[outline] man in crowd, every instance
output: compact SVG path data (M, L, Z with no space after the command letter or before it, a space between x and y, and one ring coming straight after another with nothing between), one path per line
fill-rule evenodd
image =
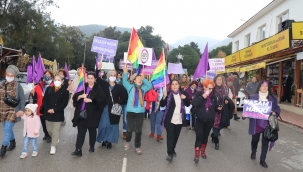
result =
M248 83L246 89L247 90L245 90L248 95L249 96L256 93L256 92L258 85L257 79L254 75L254 78L253 76L251 82Z

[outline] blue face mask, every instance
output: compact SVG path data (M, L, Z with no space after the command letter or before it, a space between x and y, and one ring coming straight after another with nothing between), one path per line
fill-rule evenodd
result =
M43 76L43 80L45 81L49 81L51 78L48 76Z

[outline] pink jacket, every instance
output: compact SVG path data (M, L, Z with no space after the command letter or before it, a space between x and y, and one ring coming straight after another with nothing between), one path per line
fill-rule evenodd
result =
M27 134L27 137L32 138L38 138L39 136L39 133L41 124L40 117L37 115L36 114L32 117L30 116L29 118L25 113L22 118L23 120L24 118L24 128L23 132L24 138ZM35 136L34 133L38 133L38 135Z

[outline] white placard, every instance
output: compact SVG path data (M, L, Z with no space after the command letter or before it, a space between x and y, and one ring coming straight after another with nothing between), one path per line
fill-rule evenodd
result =
M149 66L151 66L152 60L153 51L152 48L139 48L138 51L138 63L142 65Z
M225 71L225 59L223 58L215 58L213 59L209 59L210 72L211 71Z
M127 60L128 54L128 52L124 52L124 63L129 64L131 64L131 62Z

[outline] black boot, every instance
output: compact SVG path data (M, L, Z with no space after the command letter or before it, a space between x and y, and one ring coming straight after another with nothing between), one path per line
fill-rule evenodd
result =
M215 150L219 150L219 143L215 143Z
M71 155L73 156L82 157L82 153L81 149L78 149L74 151L74 153L73 151Z
M7 147L8 146L4 146L2 145L0 152L0 156L3 157L5 156L7 149L6 151Z
M251 154L251 159L254 160L256 159L256 154L257 153L253 152Z
M240 119L237 115L237 114L232 115L234 116L234 120L239 120Z
M102 147L106 147L107 145L107 141L103 141L102 143Z
M168 155L166 159L167 161L172 162L173 158L173 155Z
M15 139L10 141L10 145L7 147L7 151L11 151L11 150L15 149L16 145Z
M261 160L260 163L261 166L265 168L268 168L268 166L266 162Z
M112 144L109 142L107 142L107 149L111 149L112 148Z

